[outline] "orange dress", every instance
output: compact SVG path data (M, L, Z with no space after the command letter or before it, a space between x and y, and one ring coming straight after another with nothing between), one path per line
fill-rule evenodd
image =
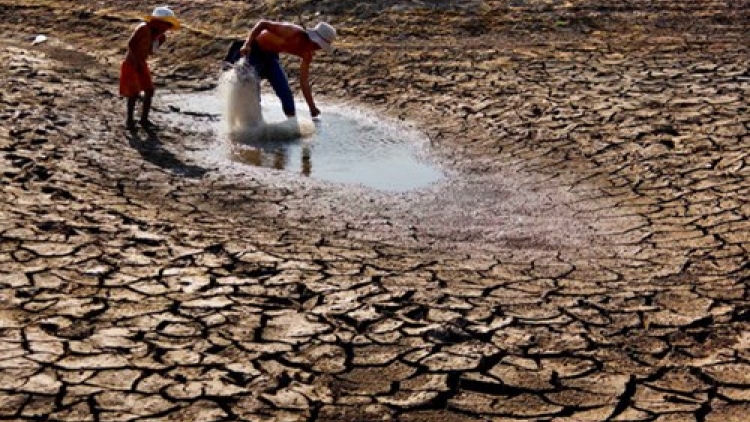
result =
M141 92L154 90L154 86L148 65L144 60L141 64L140 68L133 63L134 58L126 57L121 64L119 92L122 97L137 97Z

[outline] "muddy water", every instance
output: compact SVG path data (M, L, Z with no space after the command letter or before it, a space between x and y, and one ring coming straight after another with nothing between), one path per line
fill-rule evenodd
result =
M309 120L305 103L296 103L299 118L287 119L283 113L279 102L274 95L263 95L261 102L265 123L261 130L247 131L243 133L228 133L222 122L223 98L216 92L169 96L166 101L184 123L198 129L203 125L211 139L204 150L196 152L198 160L204 161L219 169L236 168L236 164L276 169L315 179L345 184L353 184L390 192L404 192L425 187L441 180L445 177L440 168L430 163L424 149L426 138L405 124L380 118L372 112L344 105L318 104L323 111L319 119Z

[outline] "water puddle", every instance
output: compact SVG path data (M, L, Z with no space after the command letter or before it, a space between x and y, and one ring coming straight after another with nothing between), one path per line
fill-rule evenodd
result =
M449 175L430 161L427 137L404 122L389 120L371 110L318 100L323 113L318 121L311 120L305 102L296 103L299 119L287 119L277 98L271 92L243 105L244 96L226 97L222 90L158 97L173 124L185 127L190 135L182 147L196 165L217 170L217 180L240 183L249 178L273 186L303 186L299 191L288 189L282 203L270 208L270 214L347 233L353 239L385 241L402 246L429 247L460 251L513 251L514 256L540 256L560 250L590 248L596 231L589 211L577 204L585 203L571 187L526 170L525 163L510 163L499 172L456 174ZM253 125L259 130L233 131L225 126L235 118L225 110L227 104L242 105L228 108L237 111L241 121L250 121L261 112L263 124ZM307 190L319 186L319 181L372 188L368 190L341 189ZM588 189L577 186L584 193Z
M225 128L225 97L217 91L164 97L181 124L189 125L194 129L210 129L215 142L207 143L206 149L195 153L197 158L220 168L241 165L270 168L330 182L361 185L383 191L402 192L423 188L444 178L442 170L429 162L424 150L426 138L417 131L399 122L388 121L368 111L344 105L333 105L317 100L323 112L319 119L311 121L305 102L296 103L298 118L287 119L281 109L281 104L273 94L261 95L261 108L265 124L262 131L247 131L243 133L229 133Z

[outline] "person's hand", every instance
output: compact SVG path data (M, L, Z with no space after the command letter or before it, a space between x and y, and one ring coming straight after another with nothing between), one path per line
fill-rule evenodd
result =
M321 112L320 111L317 107L314 106L310 108L310 113L313 118L315 118L319 116Z
M165 44L167 39L166 34L162 34L157 38L158 42L158 47L160 47Z
M159 48L166 42L166 38L165 34L162 34L153 39L151 47L151 53L156 53Z

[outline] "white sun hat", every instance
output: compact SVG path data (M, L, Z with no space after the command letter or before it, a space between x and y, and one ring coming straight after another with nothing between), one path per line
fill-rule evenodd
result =
M334 49L332 45L331 45L337 35L336 31L332 26L325 22L320 22L312 29L307 29L306 31L311 40L320 46L324 50L330 54Z
M174 30L179 29L181 25L180 21L177 19L173 11L167 6L162 6L155 8L150 16L145 16L144 19L147 22L154 20L160 20L172 24Z

